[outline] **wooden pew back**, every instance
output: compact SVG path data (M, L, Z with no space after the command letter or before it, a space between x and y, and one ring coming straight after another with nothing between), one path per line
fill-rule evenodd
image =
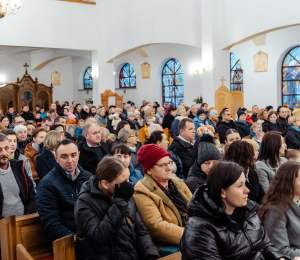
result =
M181 252L180 252L173 254L159 259L163 260L181 260L182 258L182 256Z
M146 137L144 129L144 127L142 127L139 131L139 139L142 144L146 141Z
M50 247L46 236L41 226L39 218L38 213L33 213L35 214L26 215L18 217L10 216L1 220L0 222L1 244L2 244L1 249L2 260L16 260L16 250L17 244L22 244L26 250L33 259L37 259L45 257L52 255Z
M75 254L75 246L74 235L68 235L68 236L58 239L53 242L53 248L54 260L74 260L76 259Z

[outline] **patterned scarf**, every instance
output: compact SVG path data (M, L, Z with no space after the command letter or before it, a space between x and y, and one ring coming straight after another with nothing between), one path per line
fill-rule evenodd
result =
M188 215L187 214L187 202L185 201L175 185L174 184L171 179L168 182L168 186L169 187L165 188L156 180L151 176L150 176L156 183L161 189L168 197L172 202L175 206L179 212L181 216L182 220L182 225L185 226L186 224Z

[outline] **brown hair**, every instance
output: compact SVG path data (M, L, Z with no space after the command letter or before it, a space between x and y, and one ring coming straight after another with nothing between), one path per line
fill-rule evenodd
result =
M53 130L48 132L44 140L44 146L47 150L51 151L55 151L56 146L62 141L61 133Z
M254 150L252 145L244 141L239 140L241 141L236 141L231 144L225 154L224 159L225 161L229 161L234 162L243 167L244 171L244 173L246 173L248 169L252 172L256 171L255 170L255 157Z
M264 120L263 116L264 112L268 112L267 109L263 108L259 109L259 110L257 114L257 118L260 120Z
M1 133L7 136L9 135L13 135L17 136L16 132L13 130L9 129L5 129L1 131Z
M294 161L300 157L300 152L297 150L292 149L288 149L286 152L285 157L287 159L290 161Z
M300 163L292 161L290 161L281 165L277 171L268 191L262 201L261 207L259 210L258 215L260 219L262 224L264 224L265 219L270 209L274 206L278 207L282 217L286 214L287 210L291 208L292 206L294 195L294 185L295 181L298 176L298 174L300 167Z
M47 134L47 130L41 127L34 129L32 133L32 138L36 138L39 133L42 132L46 132Z
M270 113L269 111L268 117L268 121L270 121L270 117L275 114L276 118L277 116L276 122L278 120L278 116L276 112L275 111L271 111Z
M185 130L186 128L186 124L187 122L194 123L194 121L190 118L185 118L183 119L179 122L178 127L179 133L181 130Z
M281 147L282 143L281 135L277 132L271 131L265 134L262 140L259 156L258 155L257 161L261 161L268 162L268 163L272 168L276 168L279 166L280 162L280 156L279 151Z
M127 167L124 162L123 163L120 159L112 157L106 157L105 159L104 157L98 165L96 171L96 176L95 180L98 185L102 180L106 180L107 182L111 182L115 179L120 175L121 175L122 171L127 168Z

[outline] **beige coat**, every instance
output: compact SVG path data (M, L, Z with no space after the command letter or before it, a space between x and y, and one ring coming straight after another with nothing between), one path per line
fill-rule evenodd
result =
M168 197L155 182L151 177L145 174L145 177L136 184L134 190L134 198L139 211L142 218L154 243L165 245L178 245L183 234L184 229L182 226L182 220L179 212L175 206ZM171 179L176 186L183 197L188 203L192 197L191 192L182 180L176 177Z

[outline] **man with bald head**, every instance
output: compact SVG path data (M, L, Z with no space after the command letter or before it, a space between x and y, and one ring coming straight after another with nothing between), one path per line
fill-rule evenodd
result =
M192 105L190 111L190 115L187 117L193 119L197 116L197 112L200 108L197 104L193 104L195 105Z
M100 131L101 129L99 125L95 123L87 122L83 125L83 130L82 135L85 139L80 143L78 145L80 153L79 163L83 168L85 170L90 172L94 175L95 175L98 163L101 161L104 156L108 154L108 152L107 147L103 144L101 144L101 135Z

